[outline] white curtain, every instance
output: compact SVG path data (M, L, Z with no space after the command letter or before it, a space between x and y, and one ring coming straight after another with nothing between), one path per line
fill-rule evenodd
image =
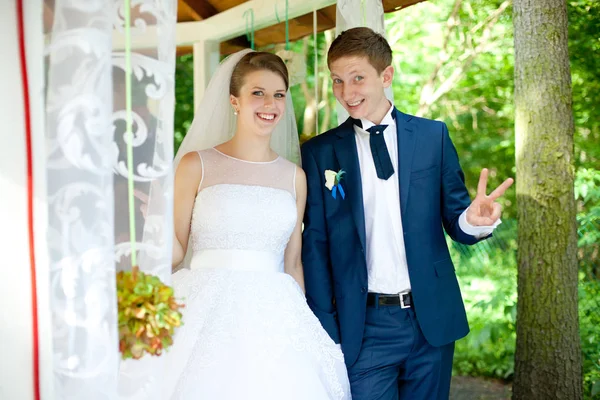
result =
M145 373L145 366L159 358L122 362L118 350L117 313L115 286L115 270L131 268L132 249L136 249L137 263L143 271L158 275L165 282L169 284L172 228L172 173L176 0L131 0L132 35L154 35L158 44L150 49L136 50L131 53L133 139L126 135L125 53L122 48L113 48L113 42L122 42L125 23L124 0L55 0L52 9L54 17L46 48L47 60L46 116L49 246L55 389L55 399L82 399L151 398L151 383L157 383L156 377ZM135 194L134 220L130 219L128 178L133 178ZM122 393L121 382L140 380L137 393ZM133 173L130 177L127 167L127 141L132 145ZM150 190L163 193L155 204L144 204Z
M111 136L111 110L112 106L111 73L112 22L109 0L56 0L53 9L53 24L47 47L46 129L47 147L48 234L51 306L52 310L55 399L115 399L118 360L117 341L113 220L113 166L116 153Z
M173 132L176 0L131 0L131 36L151 37L157 46L143 49L134 49L130 54L131 77L132 141L133 170L130 177L127 164L126 103L125 82L127 59L124 49L114 49L112 56L114 103L112 127L112 137L118 153L114 166L115 228L117 270L130 269L132 262L132 250L136 251L135 263L145 272L159 276L163 282L170 284L173 229L172 216L173 170ZM145 356L139 360L128 360L120 363L118 394L120 399L158 399L162 358ZM112 0L116 11L113 16L116 39L120 43L125 41L125 11L120 0ZM128 179L133 179L134 197L132 206L128 201ZM130 206L134 212L131 220Z
M135 49L131 52L130 62L131 66L132 146L133 166L135 231L131 232L127 185L128 181L126 119L126 55L124 49L115 49L112 54L113 92L112 135L117 155L114 166L116 258L118 269L128 269L131 265L131 249L136 248L137 263L143 271L157 275L165 282L169 282L171 273L172 221L172 190L174 85L176 0L131 0L131 36L153 36L157 45L151 48ZM124 41L123 0L113 0L116 12L114 16L115 35ZM146 202L151 190L156 200L153 205ZM135 242L133 247L131 234L135 234Z
M336 21L336 36L346 30L357 27L368 27L387 38L384 20L384 10L382 0L337 0ZM349 116L346 110L338 102L336 105L338 120L340 124L346 120ZM390 86L385 92L387 98L393 103L393 93Z

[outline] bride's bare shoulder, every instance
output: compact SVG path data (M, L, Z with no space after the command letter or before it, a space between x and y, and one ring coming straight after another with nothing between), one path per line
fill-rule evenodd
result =
M202 174L202 161L201 156L198 151L193 151L185 154L181 159L177 168L177 175L184 175L189 177L193 177L195 176L200 177Z

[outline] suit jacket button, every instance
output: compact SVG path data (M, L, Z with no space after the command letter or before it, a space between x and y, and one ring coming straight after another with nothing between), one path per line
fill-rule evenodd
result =
M367 288L363 287L362 286L361 291L362 293L366 293L367 292Z

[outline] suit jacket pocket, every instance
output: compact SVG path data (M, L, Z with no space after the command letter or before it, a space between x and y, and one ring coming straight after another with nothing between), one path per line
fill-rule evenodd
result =
M451 258L447 258L436 262L434 262L434 266L436 274L436 276L440 277L452 275L456 272L455 271Z
M411 172L411 181L424 178L429 176L435 173L438 169L438 167L434 165L434 166L429 168L423 169L416 171Z

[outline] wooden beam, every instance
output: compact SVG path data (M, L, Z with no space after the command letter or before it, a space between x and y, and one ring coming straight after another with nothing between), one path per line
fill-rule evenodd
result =
M187 2L183 0L178 0L177 11L177 22L183 22L193 20L198 21L203 19L193 8L189 6Z
M210 18L219 13L220 12L206 0L184 0L181 2L185 3L189 10L195 14L200 17L198 20L202 19L203 20Z
M189 45L202 40L221 42L243 35L246 31L245 12L252 10L254 14L254 29L259 30L274 25L278 23L274 10L276 6L281 10L281 0L249 0L235 7L219 13L205 20L177 24L176 31L176 46L182 46ZM336 0L288 0L288 17L292 19L311 12L315 9L319 10L336 3ZM157 34L156 27L148 26L144 35L135 35L132 39L132 48L135 49L155 47L157 42ZM124 38L118 31L113 34L113 50L124 50Z
M317 18L318 26L328 27L324 29L335 27L335 20L333 20L324 12L320 11L317 12ZM294 21L303 26L309 26L312 30L313 24L313 16L312 12L302 16L297 17ZM335 11L334 14L335 16Z

